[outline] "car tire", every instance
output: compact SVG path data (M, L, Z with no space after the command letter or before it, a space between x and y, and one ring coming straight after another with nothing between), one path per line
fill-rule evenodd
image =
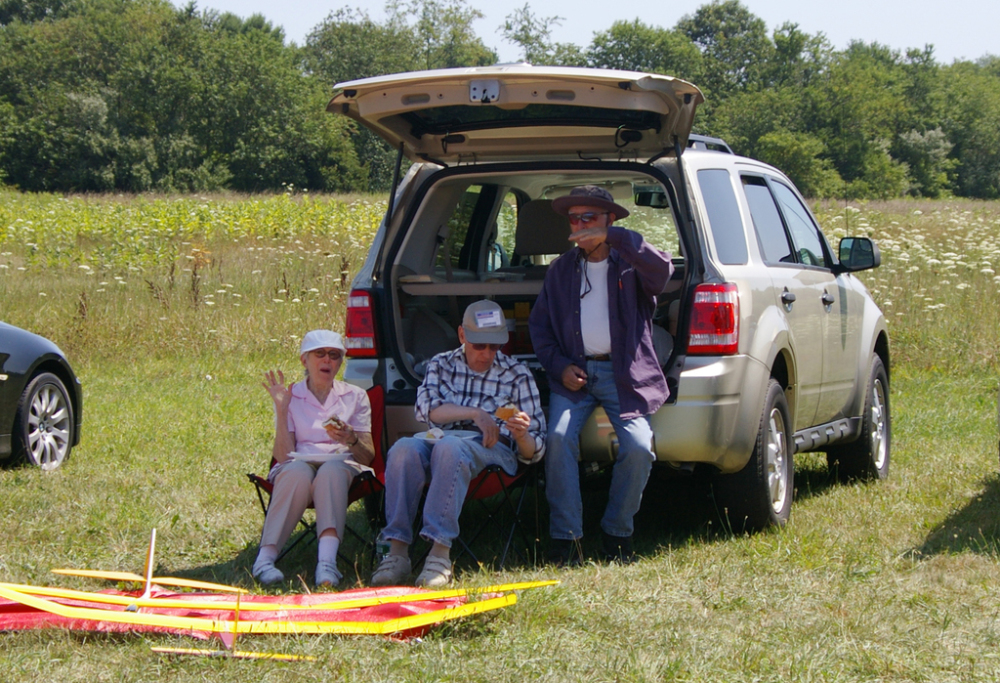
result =
M74 422L73 407L64 384L55 374L41 373L30 381L19 399L15 416L13 442L15 455L47 471L55 470L68 458L72 449Z
M738 473L716 476L715 486L716 498L729 529L734 532L758 531L772 526L783 526L789 518L793 495L794 475L790 415L784 391L776 380L771 379L768 384L764 405L754 449L746 466Z
M889 475L891 432L888 377L883 362L878 355L872 359L865 397L861 434L856 441L828 449L827 456L829 470L842 482L881 480Z

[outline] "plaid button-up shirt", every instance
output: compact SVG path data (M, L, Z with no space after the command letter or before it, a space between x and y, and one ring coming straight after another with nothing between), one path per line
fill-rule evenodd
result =
M477 407L491 413L510 402L530 416L529 433L535 441L535 451L530 462L537 462L544 455L546 423L539 393L533 376L526 365L498 352L492 365L485 373L476 373L467 364L462 346L454 350L438 354L427 362L425 376L417 392L415 415L417 420L431 425L430 412L443 404L453 404L465 407ZM443 429L478 429L471 420L438 425ZM514 441L504 422L497 419L500 433Z

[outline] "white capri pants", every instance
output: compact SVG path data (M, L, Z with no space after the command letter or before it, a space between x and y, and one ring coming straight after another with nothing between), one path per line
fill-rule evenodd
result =
M311 502L314 504L316 515L316 532L318 536L328 529L334 528L342 540L345 525L349 490L354 478L367 468L351 460L330 460L320 466L297 460L289 460L274 466L267 477L274 485L263 527L260 546L273 545L281 550Z

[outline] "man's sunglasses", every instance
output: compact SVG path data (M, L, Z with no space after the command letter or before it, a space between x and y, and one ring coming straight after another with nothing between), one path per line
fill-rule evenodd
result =
M606 211L604 212L587 212L582 214L570 213L568 215L569 222L572 224L583 223L584 225L588 225L596 221L599 216L607 215L611 212Z
M471 346L475 351L483 351L487 350L494 351L499 351L503 346L503 344L472 343Z
M340 350L332 349L317 349L310 352L315 356L316 359L322 359L328 356L331 361L337 361L341 359L342 355Z

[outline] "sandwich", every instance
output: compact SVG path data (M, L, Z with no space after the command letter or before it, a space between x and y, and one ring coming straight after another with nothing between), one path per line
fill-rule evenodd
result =
M348 426L342 420L335 416L333 416L324 422L322 426L331 426L338 430L343 430Z
M512 403L507 403L507 404L499 408L495 412L495 416L499 419L505 422L518 413L518 408Z

